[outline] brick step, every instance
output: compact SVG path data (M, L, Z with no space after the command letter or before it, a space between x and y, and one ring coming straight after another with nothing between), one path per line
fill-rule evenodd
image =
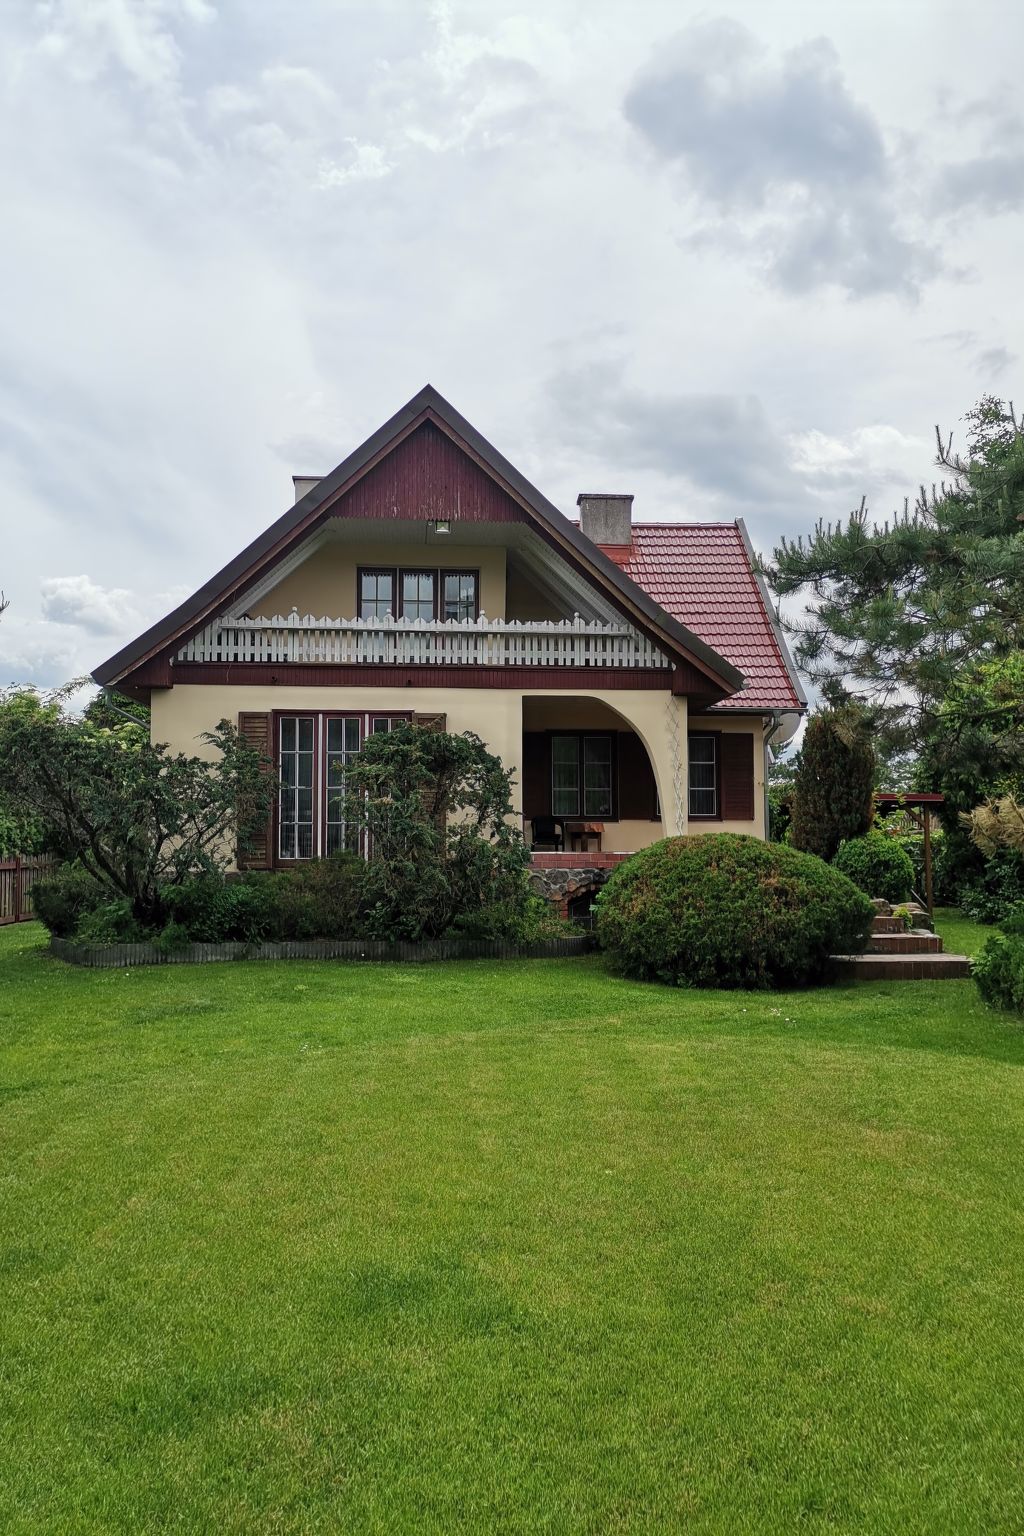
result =
M966 956L941 953L909 954L889 954L868 953L861 955L831 957L834 977L841 980L930 980L966 978L970 976L970 959Z
M868 942L868 952L880 954L938 954L943 952L943 942L941 937L927 930L912 930L896 932L873 933Z
M876 915L872 922L872 934L895 933L903 933L907 931L903 919L888 915Z

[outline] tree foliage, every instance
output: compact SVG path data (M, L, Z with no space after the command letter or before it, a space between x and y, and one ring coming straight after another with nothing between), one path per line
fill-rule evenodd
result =
M529 856L511 804L512 775L474 733L451 734L410 725L371 736L346 770L346 816L351 836L371 852L363 888L368 927L373 937L415 939L435 937L483 909L506 907L512 916L527 899L525 872Z
M792 795L790 839L793 846L831 861L843 841L865 834L872 823L875 757L864 714L848 706L820 711L809 719L804 735Z
M163 913L162 889L201 874L223 870L233 857L235 837L248 821L267 816L274 788L263 761L226 721L203 738L212 755L209 759L171 753L165 745L151 745L144 727L130 720L111 727L69 716L58 698L44 707L0 710L0 797L40 823L49 845L70 861L76 861L115 898L127 903L135 919L148 927L159 923Z
M872 522L865 503L844 522L818 525L809 538L780 542L765 573L778 596L803 598L807 605L806 617L790 624L798 663L831 702L853 697L871 706L880 745L898 752L916 747L937 729L945 702L965 670L1021 647L1024 622L1024 433L1012 407L989 395L969 413L968 453L963 457L937 432L937 463L945 478L882 523Z

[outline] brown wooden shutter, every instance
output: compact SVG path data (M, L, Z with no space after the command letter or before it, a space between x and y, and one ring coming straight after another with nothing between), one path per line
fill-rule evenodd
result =
M550 736L545 732L525 732L523 738L523 815L529 821L538 816L549 816L551 812L551 771Z
M656 786L653 772L645 746L639 736L632 732L619 732L618 738L618 815L620 819L650 820L654 818L656 802Z
M722 732L720 741L722 820L754 821L754 737L752 733Z
M244 837L240 836L236 856L236 861L239 869L266 869L271 867L273 840L272 816L268 815L262 826L246 828ZM272 723L270 713L240 712L238 719L238 728L241 738L268 761L268 772L272 770Z

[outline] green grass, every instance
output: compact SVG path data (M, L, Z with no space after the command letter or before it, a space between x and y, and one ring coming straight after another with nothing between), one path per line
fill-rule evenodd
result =
M981 1006L971 982L856 985L798 995L688 994L614 980L598 961L393 967L257 963L88 973L50 960L35 926L0 930L0 1531L24 1532L717 1532L1012 1532L1023 1528L1021 1262L1024 1251L1024 1030Z
M935 930L943 937L945 951L952 954L976 955L997 929L991 926L981 924L963 915L955 908L935 908Z

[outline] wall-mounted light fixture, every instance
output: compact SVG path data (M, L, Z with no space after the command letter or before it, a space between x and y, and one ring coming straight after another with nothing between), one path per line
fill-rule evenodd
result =
M451 530L450 520L446 519L438 519L436 520L431 520L429 524L430 531L437 535L449 535Z

